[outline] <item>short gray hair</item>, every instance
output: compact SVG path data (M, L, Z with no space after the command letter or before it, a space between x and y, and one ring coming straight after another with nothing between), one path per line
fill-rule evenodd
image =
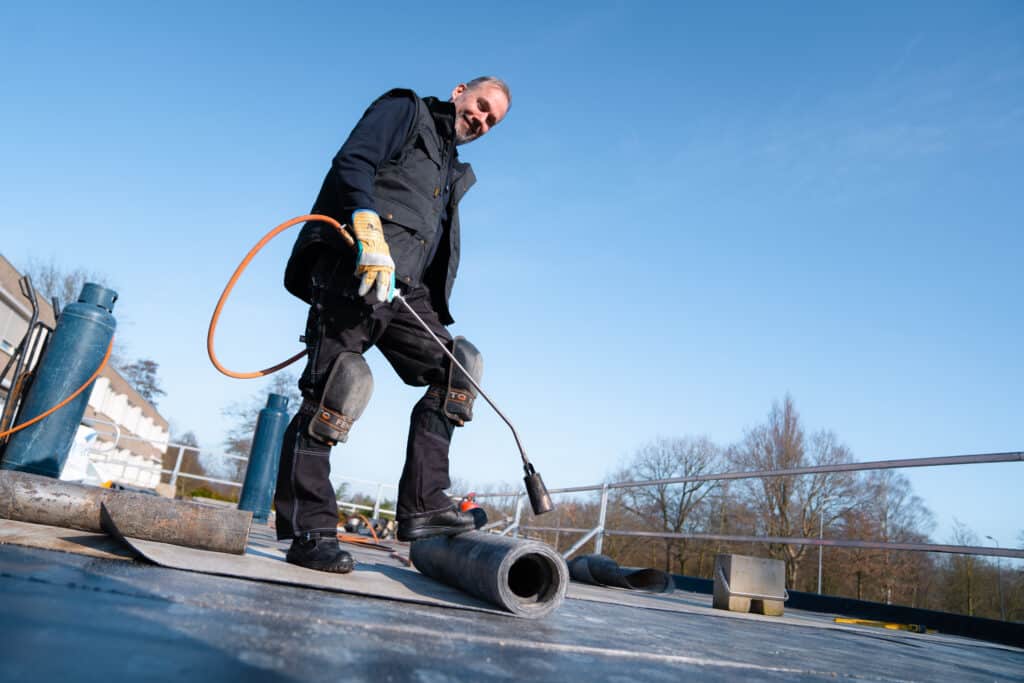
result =
M466 83L467 90L472 90L478 87L486 85L499 88L508 100L509 106L511 105L511 96L509 87L505 81L495 76L483 76L472 79Z

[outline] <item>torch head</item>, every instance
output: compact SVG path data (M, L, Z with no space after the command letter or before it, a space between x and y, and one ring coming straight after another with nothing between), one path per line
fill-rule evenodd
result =
M524 481L533 511L535 515L540 515L552 511L554 507L540 474L533 469L532 465L524 466L526 474Z

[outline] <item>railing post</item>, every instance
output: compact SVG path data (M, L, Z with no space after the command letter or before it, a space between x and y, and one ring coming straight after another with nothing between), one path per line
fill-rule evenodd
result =
M170 479L169 483L173 492L174 497L177 497L176 483L178 478L186 446L184 445L178 445L178 452L175 464Z
M595 540L595 554L602 554L603 538L606 520L608 499L608 484L602 484L601 495L598 524Z
M556 527L555 536L553 544L556 554L560 545L561 525L561 513L562 509L561 506L558 509L556 519Z
M595 527L583 535L580 539L562 554L563 558L567 559L574 553L590 541L594 537L598 534L598 528Z
M821 544L823 537L823 522L824 510L822 510L819 515L819 536L818 557L817 594L821 595L822 591L822 577L823 555L823 544Z
M513 538L519 538L519 527L522 513L523 503L523 498L522 493L518 493L516 497L516 505L513 526Z
M378 483L372 518L375 519L380 519L380 507L383 488L383 483Z

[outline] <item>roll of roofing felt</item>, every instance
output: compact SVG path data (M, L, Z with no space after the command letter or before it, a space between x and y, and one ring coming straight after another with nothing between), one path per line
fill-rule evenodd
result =
M594 585L610 586L661 593L671 592L674 588L674 582L671 575L663 571L655 569L624 570L610 557L598 554L578 556L569 562L568 569L573 580Z
M0 518L94 532L107 532L102 521L101 507L105 506L120 532L126 537L160 542L213 551L240 554L245 552L252 516L251 512L162 498L156 496L72 483L32 474L5 470L0 472Z
M564 561L552 548L540 542L515 539L479 532L469 532L453 537L440 537L414 542L410 550L410 558L414 566L423 574L448 585L455 587L521 617L540 618L555 610L564 600L570 577Z

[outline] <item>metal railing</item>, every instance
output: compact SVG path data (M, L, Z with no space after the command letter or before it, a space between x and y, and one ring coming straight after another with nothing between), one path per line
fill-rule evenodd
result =
M383 508L384 498L384 493L385 489L393 490L397 492L397 485L380 482L346 477L341 480L344 483L368 484L375 487L374 504L371 506L343 500L339 498L337 502L339 509L348 509L354 511L359 510L371 512L374 519L379 519L381 514L385 513L394 517L396 514L396 510Z
M812 537L787 537L700 533L682 533L610 529L606 527L610 490L713 481L722 481L927 467L976 465L1024 461L1024 452L1012 452L885 460L770 470L725 472L650 480L607 483L551 489L547 492L552 495L594 492L600 492L597 524L591 528L581 528L522 525L522 514L525 498L525 492L477 493L476 498L514 498L514 516L487 525L492 530L503 524L507 524L500 534L518 536L520 531L567 533L578 533L582 536L561 555L568 558L593 539L595 553L602 553L604 536L656 538L666 540L681 540L685 539L726 542L779 544L895 551L930 552L1024 559L1024 550L1004 547L874 541ZM199 448L123 435L118 428L114 444L105 451L114 450L122 440L146 442L164 448L178 448L177 458L173 468L153 467L148 470L170 476L170 485L175 488L179 477L241 488L243 483L180 471L186 451L192 450L198 458ZM369 511L375 519L383 513L395 515L396 510L383 508L385 489L398 489L394 484L344 477L343 482L369 484L376 489L373 506L338 499L339 509ZM238 461L248 461L247 457L224 454L213 454L217 457ZM144 468L131 462L123 464L122 473L129 467Z
M169 485L176 490L178 479L183 478L241 488L243 484L237 481L180 471L187 451L193 452L198 460L200 449L196 447L135 436L124 435L115 423L95 418L85 418L82 422L87 422L92 426L100 424L112 427L113 431L107 434L114 439L105 443L103 448L89 447L90 460L103 464L121 466L120 478L113 479L118 483L148 485L136 479L125 476L129 468L156 474L158 483L161 475L169 475ZM146 466L123 458L111 457L110 453L122 447L122 442L136 442L148 444L164 452L172 448L177 449L177 456L173 468L165 468L161 465ZM237 461L247 462L249 457L218 453L211 453L212 457Z
M181 471L187 451L191 451L198 458L200 451L198 447L175 443L166 443L148 438L124 435L115 423L95 418L85 418L82 422L88 422L90 426L103 425L111 427L110 436L112 441L103 442L103 448L90 447L88 451L93 461L108 465L121 465L120 476L114 479L117 483L139 485L148 485L137 478L128 477L127 472L131 469L156 474L158 480L161 475L169 475L169 485L176 491L178 479L183 478L241 488L244 483L225 479ZM168 469L161 466L147 466L110 455L113 451L117 451L122 441L131 441L147 443L162 450L174 448L178 450L173 468ZM375 490L373 505L357 503L353 500L338 499L339 509L370 512L373 518L379 518L382 513L396 516L396 509L384 507L386 491L397 491L396 485L375 481L346 477L341 482L371 485ZM213 453L212 457L244 462L248 462L248 457L217 453Z
M568 558L593 539L596 553L601 553L605 536L644 537L672 540L692 539L697 540L851 548L881 550L948 553L1024 559L1024 549L978 546L920 543L904 543L804 537L775 537L747 535L618 530L606 528L606 524L610 490L711 481L771 478L778 477L923 467L975 465L1024 461L1024 452L998 453L874 461L771 470L727 472L652 480L609 483L550 489L550 495L591 492L600 492L597 525L591 528L576 528L541 526L525 526L521 524L525 493L519 492L477 494L477 498L515 498L512 522L500 533L517 535L521 531L583 534L562 556Z
M243 484L239 482L202 475L194 474L181 471L181 466L186 450L192 450L198 459L201 450L197 447L175 444L168 444L169 449L172 446L179 448L175 464L172 469L161 469L161 473L170 475L169 485L176 488L178 478L184 478L209 482L241 488ZM212 453L213 457L237 461L247 462L249 457L218 453Z

